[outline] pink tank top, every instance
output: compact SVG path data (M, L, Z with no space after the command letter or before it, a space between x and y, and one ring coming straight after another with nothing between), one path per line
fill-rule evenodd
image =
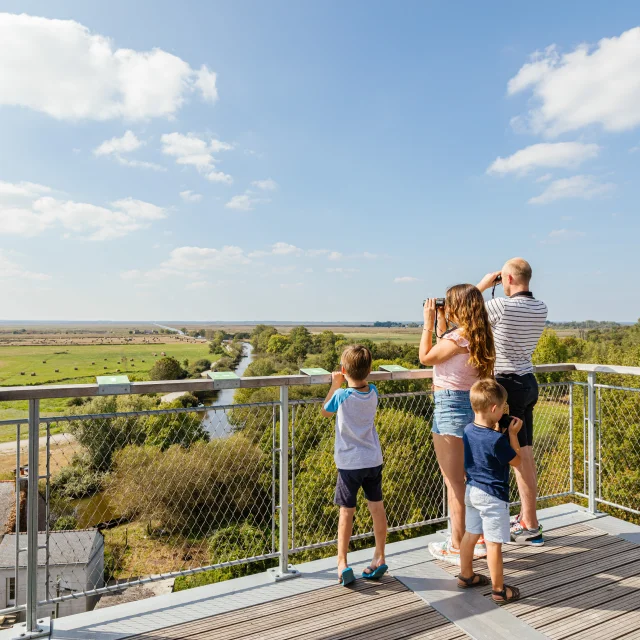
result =
M469 357L468 350L464 353L457 354L442 364L434 365L433 381L433 385L445 389L452 390L469 391L471 387L479 378L479 376L476 368L468 363ZM459 329L453 331L444 335L442 339L452 340L460 347L464 347L468 349L469 344L467 340L462 336Z

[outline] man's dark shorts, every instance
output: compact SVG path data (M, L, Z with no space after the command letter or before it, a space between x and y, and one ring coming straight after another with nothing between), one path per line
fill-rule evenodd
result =
M357 501L357 494L361 486L367 500L373 502L382 501L382 465L376 467L353 470L344 470L338 469L338 476L336 486L334 503L337 505L348 508L355 508Z
M538 400L538 385L534 374L530 373L522 376L514 374L501 374L496 377L497 381L505 388L508 394L508 400L509 414L523 420L523 426L518 434L518 440L521 447L533 445L533 409Z

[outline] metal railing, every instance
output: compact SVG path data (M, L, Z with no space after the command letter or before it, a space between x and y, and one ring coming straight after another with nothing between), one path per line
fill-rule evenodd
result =
M227 388L272 389L268 401L224 406L156 409L145 408L143 399L107 412L108 398L90 404L97 411L50 417L40 416L40 399L101 396L105 392L96 385L35 386L0 389L0 401L28 400L30 418L0 423L0 427L16 429L15 465L8 460L13 450L0 450L1 470L15 466L16 481L13 590L16 602L0 612L26 611L27 637L38 637L38 616L57 607L137 585L257 563L278 565L272 572L276 580L294 576L290 555L335 544L338 511L334 508L333 422L320 414L321 399L289 398L291 388L329 384L330 376L299 375L212 380L193 380L132 383L124 401L133 396L170 391L214 391ZM565 373L566 381L542 383L535 413L534 455L538 465L539 500L577 496L587 500L589 511L595 514L600 504L640 516L640 389L634 387L640 368L565 364L537 366L537 374ZM430 432L433 412L432 391L397 392L397 382L431 379L432 370L371 373L370 380L379 383L382 391L376 422L385 458L384 495L391 533L448 521L446 492L433 449ZM363 504L356 513L353 540L373 536L369 514ZM632 382L622 387L608 383L620 376ZM25 428L28 432L28 459L23 450ZM384 383L396 385L385 394ZM511 498L518 499L514 482ZM607 376L597 384L596 375Z

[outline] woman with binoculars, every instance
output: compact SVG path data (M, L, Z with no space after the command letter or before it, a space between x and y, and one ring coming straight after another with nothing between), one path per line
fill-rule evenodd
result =
M433 366L433 384L435 408L432 430L434 447L439 465L447 487L449 510L451 521L451 533L445 542L430 543L429 550L437 558L455 564L460 562L459 553L460 543L465 531L465 482L463 437L464 428L474 420L469 394L472 385L481 378L493 377L496 356L493 335L483 297L479 289L471 284L459 284L448 289L444 300L432 298L424 302L424 324L419 352L420 362L424 365ZM484 541L481 537L475 549L475 558L487 555ZM433 345L434 332L437 340Z

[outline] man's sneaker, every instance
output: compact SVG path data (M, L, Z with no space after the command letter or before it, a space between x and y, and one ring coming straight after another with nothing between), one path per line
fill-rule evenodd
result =
M511 524L510 532L511 534L511 541L517 544L536 546L544 546L544 539L542 533L542 525L539 524L538 528L532 529L527 528L524 522L518 516L517 520Z

